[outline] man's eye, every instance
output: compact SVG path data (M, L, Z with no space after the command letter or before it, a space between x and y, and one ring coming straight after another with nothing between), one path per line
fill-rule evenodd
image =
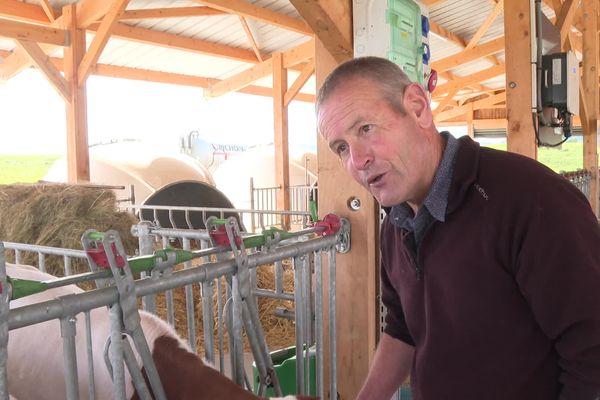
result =
M345 144L340 144L334 148L335 152L338 156L340 156L347 150L348 146Z
M369 124L365 125L362 125L360 128L360 132L364 134L370 132L373 127L373 125Z

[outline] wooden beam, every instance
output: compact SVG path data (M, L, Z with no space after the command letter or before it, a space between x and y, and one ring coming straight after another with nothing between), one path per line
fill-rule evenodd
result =
M213 84L220 82L220 80L206 77L181 74L172 73L142 69L103 64L97 64L91 71L92 75L140 81L196 87L202 88L206 88ZM237 92L248 94L269 97L273 97L273 90L269 87L251 85L239 90ZM298 93L294 100L312 103L315 102L315 94ZM50 58L56 69L63 70L63 59L59 58ZM0 50L0 56L5 55Z
M79 29L87 29L92 24L102 20L106 14L110 12L114 3L113 1L82 0L81 0L76 3L77 22Z
M151 19L159 19L172 18L189 17L210 16L219 15L221 16L229 13L205 6L194 6L192 7L157 8L145 9L125 10L119 17L120 21L130 20Z
M478 100L464 104L461 106L445 111L441 112L435 116L435 122L441 122L453 118L457 116L466 114L470 109L476 110L482 108L486 108L506 101L506 92L501 92L501 93L492 95L484 99Z
M600 102L599 98L598 71L600 67L599 57L600 47L598 35L598 14L599 8L597 0L583 0L583 54L582 97L586 105L585 114L581 113L582 126L584 134L583 161L584 168L592 172L592 180L590 186L590 204L595 214L599 217L600 213L598 202L599 193L598 174L598 136L600 132L598 122Z
M101 20L104 15L110 10L110 4L105 1L89 0L79 0L76 5L77 18L80 28L84 29L97 20ZM9 79L32 64L29 58L22 49L18 49L0 65L0 74L3 79ZM5 11L16 11L18 15L22 15L27 11L33 12L33 8L26 8L18 7L13 3L19 3L12 0L1 0L0 7L5 4L9 4ZM48 54L58 47L50 44L41 46L44 53ZM44 15L43 20L38 22L48 23L48 22L42 7L36 6L37 12L36 17L40 15ZM62 17L58 17L51 25L53 27L59 27L63 26Z
M330 4L325 6L326 1L322 0L289 0L291 2L321 41L326 47L328 52L333 55L339 63L353 55L352 41L349 38L348 32L341 32L333 16L338 15L344 15L345 10L339 6L343 3Z
M503 10L504 0L499 0L492 11L488 16L466 46L464 50L468 50L474 47L485 34L489 29L491 25L497 17Z
M313 33L310 28L303 20L292 17L264 8L255 5L241 0L194 0L212 8L220 10L228 13L235 14L254 19L262 22L306 35L312 35Z
M205 91L204 96L210 98L218 97L231 92L236 91L272 74L273 68L272 57L264 61L212 86ZM285 69L307 60L314 56L314 40L310 40L301 45L289 50L282 54L282 61Z
M95 65L106 45L115 26L119 14L121 14L129 2L129 0L114 0L112 3L112 7L103 19L90 46L87 50L83 58L79 64L77 73L79 85L85 84L90 68Z
M244 16L239 16L239 19L242 26L250 43L258 61L261 62L263 61L263 57L261 53L260 49L252 32Z
M437 24L430 20L430 31L442 39L449 41L459 46L464 49L467 45L465 39L449 31ZM490 62L494 65L498 65L499 63L498 59L494 56L486 56L485 59Z
M456 88L452 89L438 104L434 111L433 112L434 117L438 115L443 111L449 103L453 101L453 98L457 93L459 89L457 86Z
M277 209L286 211L290 210L290 200L289 185L290 181L289 174L288 116L288 111L284 101L286 91L288 86L287 79L287 71L284 65L282 53L275 53L272 58L273 92L274 137L275 151L275 175L276 185L280 189L277 193ZM283 229L289 229L289 217L285 216L282 222Z
M193 52L201 54L231 59L237 61L247 62L253 64L257 62L255 55L252 51L237 48L207 41L179 36L178 35L161 32L130 26L125 24L117 23L113 29L112 36L121 39L163 47ZM98 25L96 24L89 28L94 31L98 29Z
M23 21L46 24L49 22L46 13L42 7L16 0L2 0L0 3L0 16L3 17Z
M17 39L16 42L19 48L20 48L27 53L31 60L32 64L36 66L50 83L66 101L70 101L70 89L67 83L60 73L49 60L48 56L44 52L35 42Z
M49 0L40 0L40 4L48 18L49 22L53 23L56 19L56 15L54 10L49 2Z
M573 19L580 0L565 0L565 2L563 3L557 18L555 24L560 33L561 43L561 47L563 47L566 40L569 32L573 23Z
M449 92L456 88L460 89L501 75L505 73L505 64L501 64L470 75L459 77L455 77L453 80L439 86L434 90L433 95L437 97L438 96Z
M2 18L0 18L0 37L4 37L13 39L24 40L61 46L67 46L69 42L68 36L64 30L58 28L39 25L26 22L15 21Z
M437 61L432 62L432 68L439 72L441 72L455 68L461 65L480 58L502 51L505 46L505 39L503 36L480 45Z
M447 30L433 21L430 21L430 31L439 37L459 45L464 49L467 45L465 39Z
M87 116L87 98L86 85L78 84L78 67L84 56L86 45L86 32L78 26L76 6L68 5L63 8L64 26L69 30L72 40L71 45L64 52L64 74L70 88L71 98L66 103L67 150L68 181L73 183L90 182L90 175Z
M355 399L361 386L365 380L376 348L378 336L378 291L379 271L378 267L379 247L378 235L379 227L379 207L371 194L363 187L348 176L336 155L332 153L326 141L318 134L317 144L318 153L319 188L318 199L320 217L327 213L332 212L349 220L352 227L352 247L349 253L336 255L336 276L337 298L345 300L337 302L336 311L337 347L337 393L330 392L329 384L329 369L325 368L325 398L336 399ZM336 30L341 32L346 43L352 43L352 2L348 0L317 0L321 9L329 14L328 20L333 21ZM326 76L341 60L339 54L331 54L335 49L329 44L325 44L327 38L319 34L315 47L315 62L317 87L321 86ZM356 211L350 210L348 203L353 198L359 199L361 203L360 209ZM325 357L324 365L329 366L329 344L326 340L324 348ZM324 332L325 339L329 337L329 327L325 322ZM329 314L326 303L324 309L324 318L326 322ZM329 269L326 265L323 272L328 276ZM323 284L327 287L329 279L325 278ZM314 4L314 0L307 0L309 4Z
M270 58L262 62L213 85L212 85L204 91L204 96L207 98L215 98L236 91L270 75L273 73L273 58Z
M507 138L507 147L509 151L522 154L537 159L537 149L532 114L532 85L531 40L533 33L531 26L531 12L529 3L521 0L505 0L504 27L506 42L510 44L505 50L506 68L506 82L508 131Z
M311 59L305 66L297 78L285 94L284 99L284 105L287 107L292 100L297 96L302 88L308 80L314 73L315 69L315 64L314 59Z

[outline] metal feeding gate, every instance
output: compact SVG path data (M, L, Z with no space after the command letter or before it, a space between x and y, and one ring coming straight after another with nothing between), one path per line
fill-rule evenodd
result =
M186 288L188 334L191 347L195 351L195 325L192 284L200 284L202 288L202 308L204 315L213 315L213 289L216 281L226 281L225 304L217 304L217 337L220 369L224 373L224 325L228 334L231 365L231 380L251 390L244 368L242 332L246 333L258 372L258 395L264 395L268 387L277 395L281 395L281 390L259 320L255 296L293 300L296 337L296 389L298 394L308 394L311 389L309 375L309 347L316 347L316 393L324 399L326 390L323 385L323 304L329 305L330 393L336 393L335 362L335 251L349 251L349 223L331 214L311 228L295 232L288 232L273 228L260 235L242 236L235 218L224 219L208 218L206 231L163 229L144 222L133 227L133 231L140 239L140 256L127 258L118 233L111 231L103 233L90 230L81 237L91 272L38 282L7 277L2 242L0 251L0 399L8 398L8 384L11 378L7 373L9 331L53 320L59 320L63 348L65 391L67 399L97 398L94 377L91 344L94 331L90 318L91 311L108 307L110 319L109 345L104 346L106 366L112 379L111 399L125 399L125 367L129 370L135 388L142 399L165 398L140 322L136 298L141 297L145 306L152 311L156 294L178 288ZM98 289L56 298L8 310L10 301L50 289L92 280ZM77 364L81 359L75 346L76 320L82 312L85 319L85 341L87 345L87 388L80 388ZM276 288L272 291L256 288L252 278L257 267L267 264L276 264ZM65 260L83 255L77 251L8 243L6 247L15 249L16 260L20 251L36 251L43 264L45 254L64 254ZM294 271L294 293L283 292L277 267L285 259L292 259ZM203 318L206 359L214 363L214 327L212 318ZM151 252L151 243L158 238L168 244L169 240L180 239L184 249L165 248ZM325 257L328 265L329 299L323 302L323 261ZM136 363L130 344L134 346L148 375L149 389ZM190 241L198 241L200 250L190 250ZM200 258L204 262L193 267L190 260ZM185 268L174 272L173 267L182 262ZM314 295L310 287L313 274L315 285ZM141 274L141 279L134 280L134 274ZM210 261L209 256L215 256L216 261Z

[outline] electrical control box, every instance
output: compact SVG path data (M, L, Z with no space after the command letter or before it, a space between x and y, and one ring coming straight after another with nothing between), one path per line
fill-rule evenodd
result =
M561 111L565 111L573 115L579 114L579 64L575 54L571 52L554 53L542 56L542 85L541 89L542 103L542 107L551 107Z
M377 56L387 58L400 66L412 81L421 83L430 93L435 86L435 82L430 82L431 75L431 54L429 46L429 21L427 8L415 0L353 0L354 57L371 56Z

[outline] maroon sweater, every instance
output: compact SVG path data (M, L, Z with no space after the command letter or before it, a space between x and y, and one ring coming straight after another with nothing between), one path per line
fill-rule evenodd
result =
M600 229L585 197L571 183L535 161L516 154L481 148L469 138L461 139L454 169L445 222L433 222L417 249L410 249L407 232L386 219L382 227L382 297L388 309L386 333L416 346L411 377L414 400L489 400L585 400L600 399Z

